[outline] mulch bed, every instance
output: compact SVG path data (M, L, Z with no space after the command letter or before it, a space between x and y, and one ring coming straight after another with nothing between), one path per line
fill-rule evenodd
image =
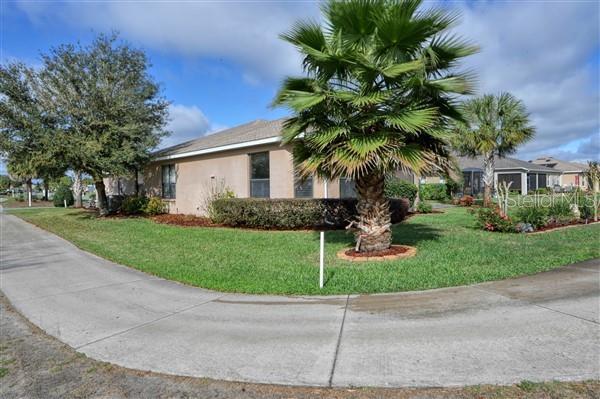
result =
M358 252L353 249L350 249L344 252L346 256L357 257L380 257L392 255L396 255L408 252L409 248L402 246L393 246L386 250L376 251L366 253L362 252Z
M188 227L225 227L218 224L213 223L209 218L190 215L172 214L163 214L152 217L152 221L153 220L158 223Z
M587 221L583 220L577 220L566 224L562 224L552 223L539 228L536 230L526 234L533 234L546 232L556 230L558 229L571 227L591 224L600 223L600 222Z
M352 262L373 261L378 261L393 260L414 257L418 250L414 247L402 245L392 245L391 249L380 251L369 252L368 254L357 252L353 248L340 250L337 254L337 257L344 260Z

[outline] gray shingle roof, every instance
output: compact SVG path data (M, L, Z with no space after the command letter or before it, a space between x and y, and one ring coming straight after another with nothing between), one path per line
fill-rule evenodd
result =
M257 120L196 139L162 149L153 154L154 158L172 157L185 157L187 153L192 153L199 151L212 149L264 139L280 137L285 118L270 121L262 120ZM549 168L528 162L512 158L496 158L496 169L524 169L534 171L559 173L558 170ZM470 158L468 157L458 157L459 165L462 169L474 168L479 169L483 168L483 161L481 157Z
M495 157L495 169L524 169L528 171L543 172L548 172L559 173L560 171L540 165L508 157L501 158ZM458 163L461 169L483 169L483 157L458 157Z
M157 158L182 154L219 147L275 137L281 136L282 125L286 118L272 120L274 121L257 120L212 134L156 151L153 156Z
M577 171L582 172L586 171L588 169L587 165L581 164L576 162L572 162L564 161L548 156L549 157L541 157L529 162L531 162L540 165L546 165L556 170L561 171L566 171L573 172Z

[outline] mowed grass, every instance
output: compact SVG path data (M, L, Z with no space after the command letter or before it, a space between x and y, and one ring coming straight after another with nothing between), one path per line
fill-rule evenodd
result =
M417 215L394 227L394 243L417 246L417 257L397 261L353 263L337 259L336 251L353 244L353 235L344 231L326 232L326 281L324 289L318 289L319 233L304 231L260 231L220 228L202 228L162 225L145 218L97 218L86 210L58 209L13 210L11 213L69 240L81 248L113 261L165 278L196 286L222 291L267 294L335 294L393 292L463 285L535 273L579 261L600 257L600 224L577 227L537 235L505 234L481 231L474 227L474 217L463 208L446 208L443 214Z

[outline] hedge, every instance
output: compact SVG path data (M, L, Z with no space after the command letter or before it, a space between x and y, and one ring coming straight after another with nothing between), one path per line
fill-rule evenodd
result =
M72 206L74 203L74 197L70 187L65 185L60 185L56 190L53 196L53 205L56 207L64 207L64 202L66 199L67 206Z
M395 198L399 199L404 198L408 199L411 205L413 204L417 194L417 189L416 185L410 182L401 179L396 177L387 177L385 183L385 195L389 198Z
M245 198L227 198L213 201L213 222L234 227L289 229L310 228L345 228L356 214L357 199L267 199ZM389 204L392 215L392 222L397 223L403 220L408 212L409 204L406 199L392 199Z
M421 185L420 190L420 194L422 199L427 200L446 200L448 197L446 185L443 183L430 183Z

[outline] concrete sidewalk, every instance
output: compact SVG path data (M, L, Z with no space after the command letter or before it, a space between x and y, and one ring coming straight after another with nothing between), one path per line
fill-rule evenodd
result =
M13 216L1 214L1 288L16 308L42 329L92 358L136 369L218 379L297 385L337 386L447 386L489 383L507 384L525 380L575 380L600 378L600 261L589 261L529 277L464 287L398 294L326 297L286 297L227 294L185 286L158 278L112 263L80 250L58 237L28 224Z

